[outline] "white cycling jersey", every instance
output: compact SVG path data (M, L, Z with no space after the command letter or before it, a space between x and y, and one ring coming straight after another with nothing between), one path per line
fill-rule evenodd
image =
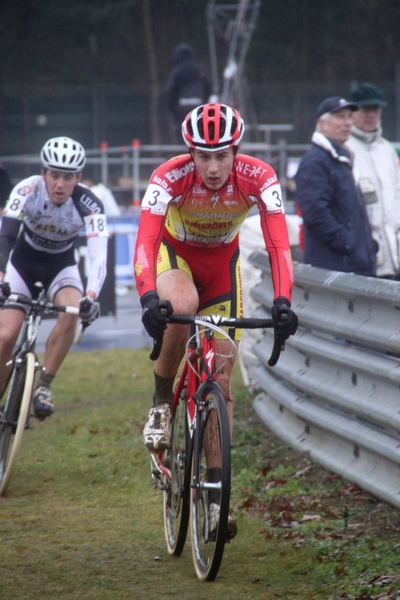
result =
M27 178L14 187L5 208L0 235L0 271L4 272L12 249L12 262L16 268L26 269L28 264L31 270L36 269L32 259L35 252L45 253L46 263L50 255L54 255L53 269L59 262L62 267L61 255L71 257L76 239L84 226L86 231L89 262L89 272L87 288L93 290L98 295L103 284L106 273L107 247L108 230L102 202L85 185L77 184L72 194L64 204L58 206L50 199L43 177L39 175Z

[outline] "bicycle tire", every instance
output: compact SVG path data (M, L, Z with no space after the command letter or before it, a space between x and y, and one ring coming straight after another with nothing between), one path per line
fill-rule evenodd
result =
M204 402L204 408L198 411L192 460L192 480L190 498L191 515L190 520L193 562L197 576L200 580L213 581L218 573L227 539L231 480L231 448L229 424L226 406L226 399L218 384L212 382L205 385L201 391L201 398ZM218 453L221 472L221 477L218 490L214 489L213 494L218 494L218 500L220 508L219 522L214 537L209 533L209 498L206 455L206 444L212 438L214 447L213 452Z
M186 540L189 523L190 511L189 493L190 485L190 440L186 410L186 402L181 397L171 420L171 446L165 453L164 462L170 463L171 479L165 477L164 481L167 488L164 492L164 530L169 555L181 556Z
M0 496L4 496L8 486L18 451L20 447L24 430L26 426L31 400L35 371L35 356L33 352L27 353L20 365L14 367L14 371L12 376L4 412L0 424Z

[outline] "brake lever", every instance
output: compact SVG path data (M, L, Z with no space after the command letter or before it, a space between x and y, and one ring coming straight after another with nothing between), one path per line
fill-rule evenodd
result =
M158 358L162 349L163 337L164 333L163 335L156 339L153 339L153 348L149 357L151 361L156 361ZM159 301L160 311L161 315L168 317L168 312L166 302L162 300ZM165 305L162 304L164 303Z
M280 339L277 333L274 329L274 343L271 355L268 361L268 365L272 367L276 365L280 357L281 352L285 350L285 340ZM283 311L280 316L282 321L287 320L288 316L287 311Z
M80 344L83 338L84 333L86 329L89 325L81 322L79 330L74 341L76 345L77 344Z
M285 341L280 339L275 332L274 337L274 343L271 355L268 361L268 365L272 367L276 365L280 357L281 352L284 351L285 347Z

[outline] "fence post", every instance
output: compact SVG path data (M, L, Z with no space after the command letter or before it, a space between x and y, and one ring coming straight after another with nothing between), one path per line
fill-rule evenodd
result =
M286 143L285 139L281 138L278 143L279 161L278 172L278 176L279 180L282 190L283 202L286 203L286 176L287 154L287 150Z
M101 180L104 186L108 187L108 159L107 150L108 146L107 142L101 142L100 146L101 156Z
M126 146L122 146L121 148L122 170L122 175L125 179L129 177L129 167L128 150Z
M139 167L140 167L139 161L140 147L140 142L137 138L132 141L133 157L133 204L134 208L140 207L141 202L140 199L140 171Z

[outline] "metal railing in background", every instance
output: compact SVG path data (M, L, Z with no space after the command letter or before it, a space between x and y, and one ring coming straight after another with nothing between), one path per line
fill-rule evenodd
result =
M318 269L304 264L295 264L295 284L292 305L299 317L299 331L286 342L286 348L275 368L268 367L267 362L271 345L271 333L267 331L252 349L260 362L252 371L261 390L253 402L255 410L268 427L295 449L309 453L312 460L339 474L393 506L400 507L400 283L392 281ZM265 316L273 294L268 256L265 251L254 252L249 261L263 272L261 283L252 289L252 296L261 303L258 312Z
M99 148L86 150L87 158L87 165L84 172L84 177L97 179L115 193L129 193L133 204L139 204L141 195L146 188L151 171L162 162L176 155L187 152L187 147L183 145L156 145L142 144L135 138L130 145L110 147L106 142L102 143ZM277 125L265 125L249 126L249 129L257 129L264 138L264 142L245 142L241 144L241 152L260 157L273 166L277 173L285 194L286 171L289 157L302 155L310 145L288 144L284 138L279 139L277 143L271 143L271 136L276 133L284 133L292 130L292 125ZM0 162L7 166L12 164L14 174L18 166L17 173L12 177L15 183L32 174L37 173L40 166L40 159L38 155L17 155L0 157ZM27 166L32 171L27 173Z

